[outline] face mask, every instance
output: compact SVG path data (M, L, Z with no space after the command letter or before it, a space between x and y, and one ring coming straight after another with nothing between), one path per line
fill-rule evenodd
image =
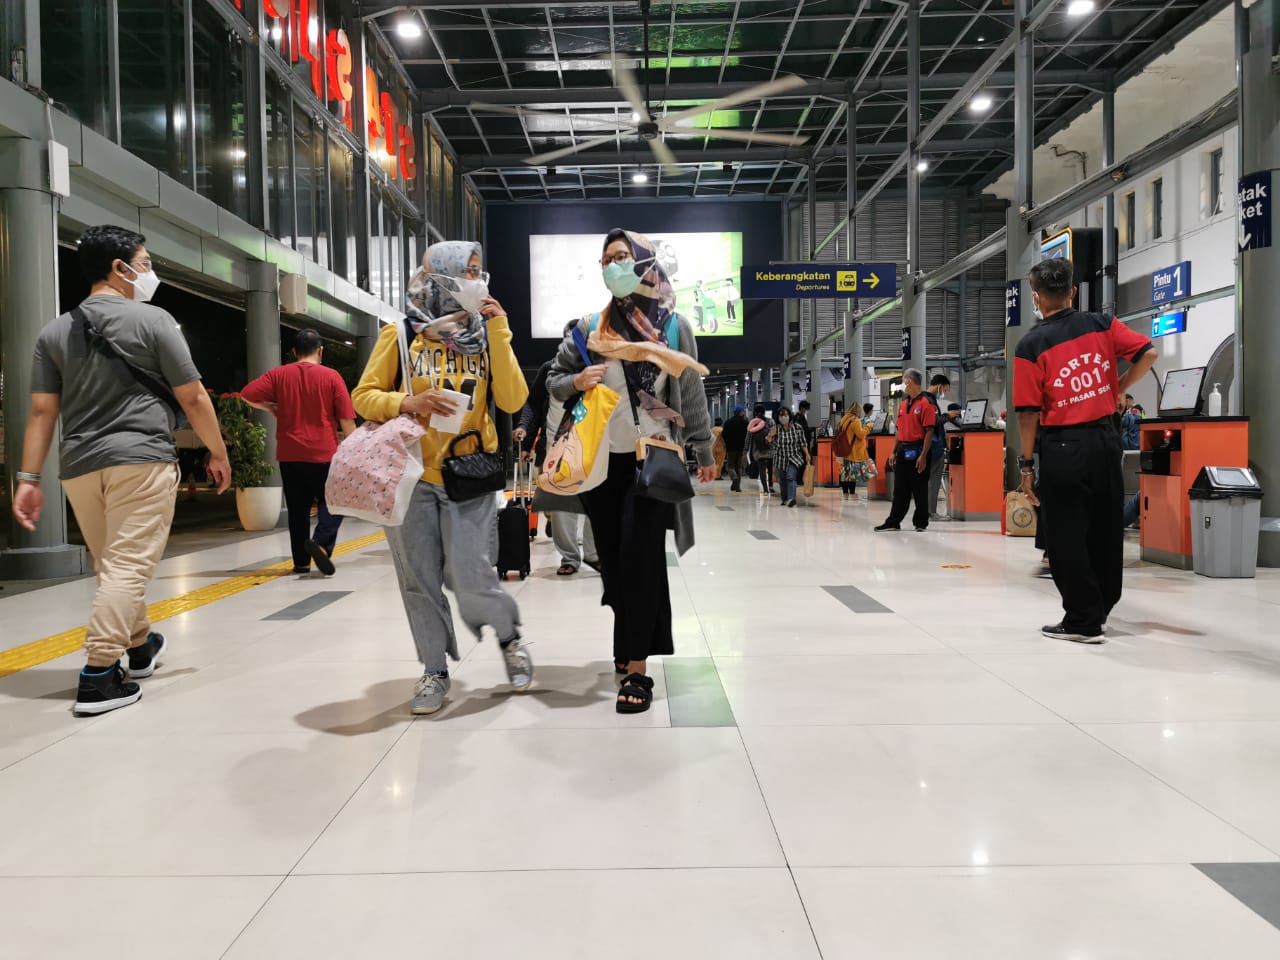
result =
M632 259L620 262L612 262L604 269L603 276L606 286L616 298L623 299L633 293L641 284L642 276L636 274L637 262ZM653 257L640 262L647 270L647 265L653 262Z
M1033 295L1032 299L1033 307L1033 315L1036 320L1043 320L1043 314L1041 310L1038 297Z
M778 418L778 423L782 426L786 426L788 423L790 418L786 416L782 416Z
M441 275L433 275L432 279L442 287L462 309L473 315L478 314L484 298L489 297L488 279L490 275L482 272L478 279L449 277Z
M147 302L151 300L159 286L161 281L155 271L139 272L135 270L136 279L132 280L122 277L125 281L133 286L133 301L138 302Z

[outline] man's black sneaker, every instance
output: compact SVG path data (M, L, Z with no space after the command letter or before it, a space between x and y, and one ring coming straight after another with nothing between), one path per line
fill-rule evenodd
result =
M897 531L901 530L900 525L886 522L875 527L874 530L878 532L887 531Z
M124 669L118 664L98 674L81 673L76 701L73 711L76 716L92 716L106 713L133 704L141 698L142 692L139 684L126 680Z
M1054 625L1047 625L1042 628L1042 635L1048 638L1088 644L1100 644L1106 642L1102 631L1088 632L1069 629L1062 622Z
M332 576L335 572L335 567L328 553L319 545L312 540L307 540L303 546L319 571L326 576Z
M915 526L915 532L927 532L927 526Z
M167 642L162 634L151 632L144 643L129 650L127 654L127 676L131 679L140 679L150 677L155 671L160 659L167 650Z

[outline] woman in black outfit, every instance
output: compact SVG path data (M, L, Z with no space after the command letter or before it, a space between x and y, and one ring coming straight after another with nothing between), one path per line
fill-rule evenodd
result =
M609 464L605 481L580 495L595 533L604 589L601 603L614 609L614 670L624 678L617 702L618 713L641 713L651 706L653 683L646 668L649 656L673 655L672 618L666 559L666 532L673 529L681 555L693 545L692 504L669 505L635 494L636 444L641 435L691 444L698 456L698 479L705 483L714 480L711 422L697 361L697 345L691 325L674 311L674 295L669 279L656 258L654 244L643 235L615 229L606 238L600 267L612 297L601 313L583 318L563 341L546 384L551 394L563 402L602 383L620 395L602 442L608 445ZM574 334L591 343L591 365L583 359ZM658 355L662 366L643 358Z

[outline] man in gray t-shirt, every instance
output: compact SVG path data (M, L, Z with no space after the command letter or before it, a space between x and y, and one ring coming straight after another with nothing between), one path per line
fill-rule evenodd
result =
M141 235L117 226L91 227L80 240L79 259L92 291L79 307L47 324L38 338L33 361L32 404L13 508L20 525L34 531L44 505L39 479L60 416L62 421L61 480L98 573L98 587L86 636L87 665L81 673L75 709L76 715L98 715L138 701L142 692L133 679L151 676L166 647L164 637L150 630L144 595L169 537L179 479L174 435L176 407L180 407L211 454L208 471L222 493L230 486L230 469L215 413L174 317L147 302L159 284Z

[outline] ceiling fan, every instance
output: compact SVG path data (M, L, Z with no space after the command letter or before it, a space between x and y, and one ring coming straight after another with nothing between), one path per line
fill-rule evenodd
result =
M551 164L560 159L614 141L619 137L635 135L649 144L655 158L671 176L682 172L663 135L697 135L736 142L799 146L808 142L809 137L718 128L697 125L697 119L737 105L778 95L806 85L802 78L790 75L759 84L709 103L655 118L650 108L649 69L649 18L652 0L640 0L643 18L645 57L645 88L643 96L634 73L617 57L611 57L612 71L618 88L633 110L629 122L599 117L573 117L571 122L612 128L609 133L528 158L524 163L535 166ZM547 117L564 120L563 113L477 102L473 102L470 109L526 117Z

